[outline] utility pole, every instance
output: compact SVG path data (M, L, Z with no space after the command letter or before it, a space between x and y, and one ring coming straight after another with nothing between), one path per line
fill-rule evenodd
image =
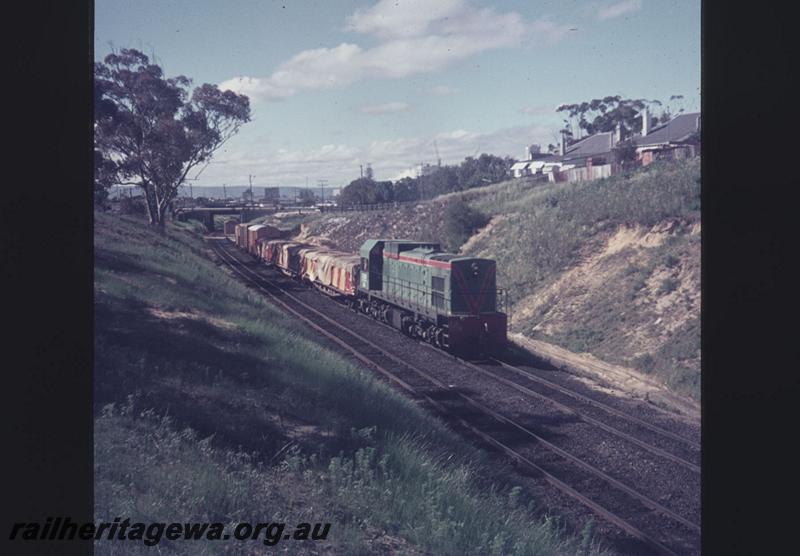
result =
M422 169L423 167L423 162L420 162L417 171L417 180L420 200L424 200L424 181Z
M321 192L320 202L324 202L324 188L326 184L327 186L327 180L323 179L319 179L318 182Z

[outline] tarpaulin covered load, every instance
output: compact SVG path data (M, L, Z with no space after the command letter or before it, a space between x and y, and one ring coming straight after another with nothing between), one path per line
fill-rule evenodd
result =
M256 241L255 255L261 260L265 260L265 256L268 242L275 240L265 238L261 238Z
M322 249L310 251L305 258L304 274L310 280L325 287L330 288L340 293L354 296L357 283L360 261L360 257L357 255Z
M327 249L322 247L310 245L300 249L298 255L300 259L300 276L304 279L314 282L316 279L316 262L321 254L330 251Z
M296 275L301 273L302 269L301 269L299 253L303 248L312 247L306 244L291 242L287 242L280 246L276 263L278 267L289 272L290 273Z
M260 257L266 264L277 264L278 258L282 245L290 242L286 240L267 240L262 243Z

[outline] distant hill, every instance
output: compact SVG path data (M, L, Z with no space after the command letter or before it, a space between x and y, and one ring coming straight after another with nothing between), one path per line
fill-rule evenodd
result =
M225 186L195 186L191 188L191 192L195 198L200 197L214 198L221 199L225 197L230 199L235 198L241 199L244 192L250 189L249 185ZM279 194L282 200L294 200L305 186L279 186ZM118 196L127 196L131 187L125 187L113 186L110 193L111 198L115 198ZM265 185L253 185L252 189L254 195L257 199L263 197ZM339 188L327 187L324 190L324 199L331 200ZM186 186L180 188L179 197L190 197L190 187ZM320 187L309 187L316 195L320 195ZM135 188L133 194L137 193Z

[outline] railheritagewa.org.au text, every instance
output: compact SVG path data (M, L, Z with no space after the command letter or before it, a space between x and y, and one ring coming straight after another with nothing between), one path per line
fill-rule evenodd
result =
M43 522L17 522L12 524L9 540L32 541L76 540L141 542L148 546L158 545L162 540L177 541L181 540L228 541L261 541L264 545L273 546L282 541L326 541L330 528L330 523L300 523L293 526L283 522L271 522L257 523L241 522L235 525L219 523L201 522L154 522L148 523L136 522L118 517L112 521L88 522L76 522L67 517L49 517Z

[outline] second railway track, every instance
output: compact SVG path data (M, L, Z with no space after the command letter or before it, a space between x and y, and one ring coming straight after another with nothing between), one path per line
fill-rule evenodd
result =
M429 405L528 469L551 485L658 553L666 554L691 553L699 550L699 525L578 457L560 448L525 425L490 407L475 397L449 385L419 366L398 357L362 335L346 327L300 299L276 281L267 277L247 266L252 257L232 250L227 240L220 241L211 239L212 248L219 258L246 282L263 292L277 304L398 386ZM462 365L468 366L529 396L545 398L563 412L576 415L585 422L620 437L649 452L695 471L699 470L692 462L626 434L603 422L550 399L516 380L504 377L483 365L460 361ZM496 361L499 366L524 374L524 370ZM529 377L531 383L538 382Z

